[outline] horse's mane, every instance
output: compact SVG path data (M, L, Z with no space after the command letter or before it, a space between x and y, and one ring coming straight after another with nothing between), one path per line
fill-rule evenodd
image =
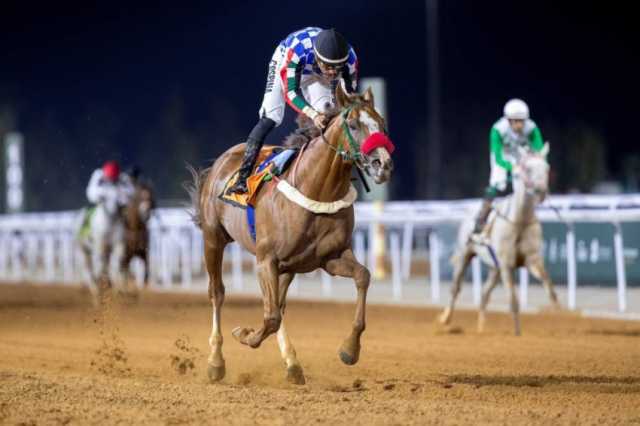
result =
M283 143L284 147L288 148L297 149L301 147L306 143L321 135L321 130L314 125L312 120L303 114L299 114L296 120L298 127L296 130L286 137ZM325 112L329 123L340 114L341 110L340 108L334 107Z

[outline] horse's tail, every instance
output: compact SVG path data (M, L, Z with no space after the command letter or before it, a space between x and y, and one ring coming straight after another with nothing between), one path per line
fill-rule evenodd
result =
M192 180L186 182L182 185L188 193L190 198L190 207L188 211L194 224L200 228L202 227L203 219L201 215L200 201L204 183L212 167L209 167L201 170L197 170L192 166L187 163L187 169L190 173L192 177Z

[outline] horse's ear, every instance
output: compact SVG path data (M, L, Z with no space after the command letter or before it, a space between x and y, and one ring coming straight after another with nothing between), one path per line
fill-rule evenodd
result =
M544 158L546 158L548 154L550 149L549 142L545 142L545 143L540 152L538 153Z
M336 103L338 107L342 109L351 103L350 101L351 101L349 96L346 92L343 86L345 81L341 79L339 84L337 85L336 90Z
M374 105L373 97L373 93L371 87L368 87L363 96L363 100L368 104L373 107Z

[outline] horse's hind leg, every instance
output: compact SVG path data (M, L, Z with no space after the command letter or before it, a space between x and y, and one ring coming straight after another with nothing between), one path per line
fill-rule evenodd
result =
M366 297L370 281L370 274L368 270L356 260L351 248L342 253L341 258L328 261L324 268L329 274L353 278L355 282L357 291L357 301L355 317L350 335L346 338L339 350L339 356L343 363L350 365L357 363L361 347L360 342L360 337L366 327L365 317Z
M222 264L224 249L227 243L226 239L218 232L214 231L205 236L205 245L204 254L206 266L209 278L208 294L212 304L212 331L209 339L209 343L211 350L208 360L208 376L211 381L219 381L224 377L226 372L225 363L222 353L223 338L221 332L221 309L224 301L225 293L225 288L222 279Z
M85 246L81 248L85 261L85 265L87 270L88 282L88 287L91 294L94 307L98 307L100 302L100 296L99 285L94 275L93 268L93 262L91 250Z
M149 284L150 273L149 258L149 251L148 247L146 247L140 256L144 264L144 275L143 288L147 288Z
M130 271L130 265L133 258L133 254L129 250L125 248L123 251L123 253L118 255L119 261L119 279L121 283L121 291L130 296L137 298L138 296L138 290L136 281L134 275L133 280Z
M305 384L305 379L302 368L296 356L296 352L288 335L285 329L284 319L284 315L286 307L286 297L289 286L294 277L292 273L280 274L279 281L279 293L281 312L283 319L281 322L280 327L277 333L277 339L281 354L286 366L287 372L287 379L290 383L297 384Z
M517 297L513 274L514 273L513 268L507 267L502 267L500 273L502 281L509 291L510 297L510 307L514 323L514 334L518 337L521 333L520 321L519 312L519 302Z
M485 314L487 304L488 304L491 293L495 287L498 282L499 275L499 271L495 268L491 268L490 270L483 289L481 301L478 314L478 321L477 328L479 333L484 331L486 319Z
M542 258L538 256L538 257L528 264L528 268L532 275L537 279L541 281L551 301L553 308L557 309L561 309L558 299L553 283L550 278L544 266Z
M279 293L279 275L276 259L270 256L264 256L258 259L258 278L260 285L263 299L264 311L264 315L263 326L256 331L250 328L237 327L232 331L232 335L241 343L256 349L270 335L278 331L280 327L282 317L281 313Z
M444 310L439 317L439 322L442 324L449 324L451 320L456 300L460 292L464 274L474 254L467 246L461 256L457 257L454 271L451 292L451 297L449 305Z

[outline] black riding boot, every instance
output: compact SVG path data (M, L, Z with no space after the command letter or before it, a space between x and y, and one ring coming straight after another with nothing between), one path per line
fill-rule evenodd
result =
M489 215L492 209L493 197L485 196L482 202L481 208L476 217L473 233L477 234L481 233L485 225Z
M256 160L261 149L268 134L275 126L275 122L267 117L262 117L253 129L247 138L245 151L242 163L239 169L239 173L237 181L227 190L227 194L238 193L246 193L248 189L247 190L246 180L251 174L255 165Z

